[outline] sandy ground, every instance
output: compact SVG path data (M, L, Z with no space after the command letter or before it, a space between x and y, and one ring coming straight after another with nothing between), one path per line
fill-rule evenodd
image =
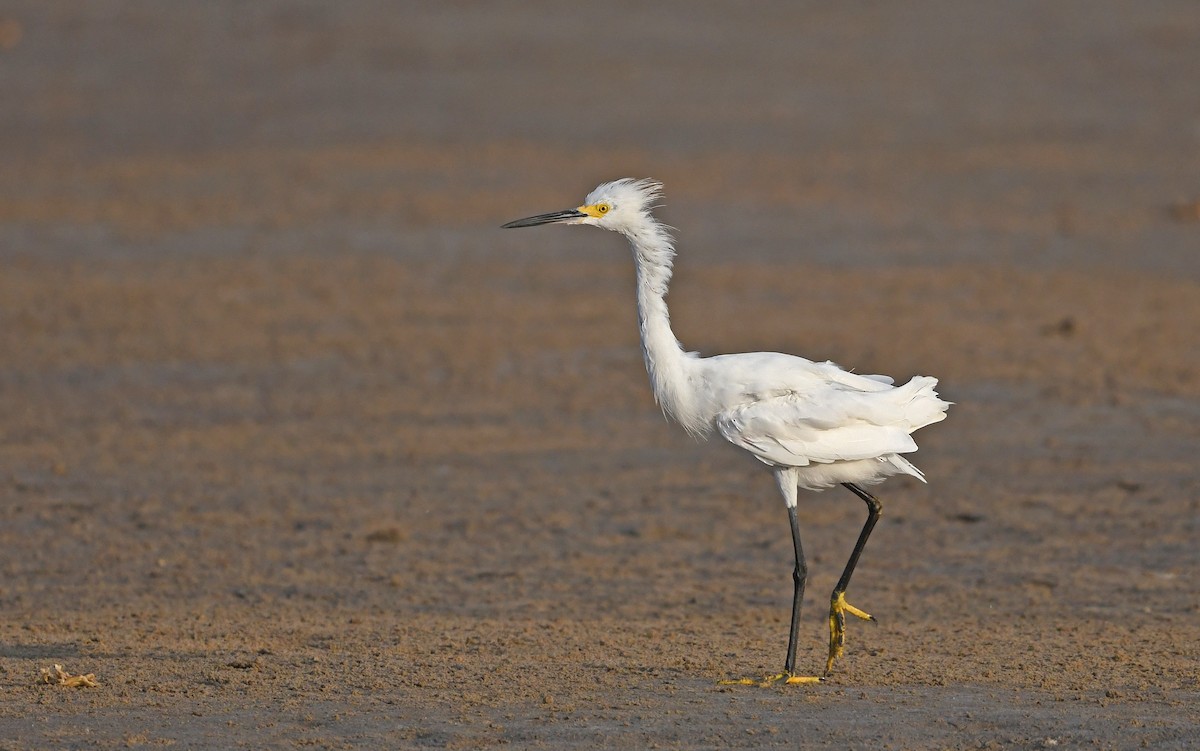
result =
M1200 346L1200 12L1194 3L756 4L749 11L690 3L510 4L40 2L9 3L0 18L0 748L532 747L537 748L1191 748L1200 743ZM677 335L697 351L783 350L895 376L938 375L951 418L918 434L928 486L900 478L878 489L886 508L850 592L880 623L851 623L847 652L830 681L817 687L726 687L717 680L779 670L786 642L791 566L787 520L768 473L731 447L689 440L653 406L636 342L630 261L619 237L564 228L500 232L504 220L575 205L596 182L627 174L663 178L682 249L671 300ZM864 517L861 503L842 490L801 498L811 576L799 660L807 670L824 664L824 603ZM53 665L96 676L94 689L39 682Z

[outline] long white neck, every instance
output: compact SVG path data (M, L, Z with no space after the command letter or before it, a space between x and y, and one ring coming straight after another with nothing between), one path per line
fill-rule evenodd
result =
M648 215L642 215L645 221L621 230L631 243L636 269L638 315L644 358L656 400L665 412L691 432L703 432L705 425L697 423L694 390L689 377L694 358L685 352L671 329L669 313L665 298L671 278L674 248L667 228Z

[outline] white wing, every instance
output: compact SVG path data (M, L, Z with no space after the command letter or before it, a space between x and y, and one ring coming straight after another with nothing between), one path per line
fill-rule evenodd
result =
M746 402L717 413L715 424L722 436L769 464L784 466L807 466L811 463L861 460L915 451L917 447L909 433L920 427L944 418L946 403L937 398L933 390L936 379L919 377L897 389L875 380L834 369L845 377L827 380L819 387Z
M747 400L756 400L793 393L806 393L828 387L843 387L851 391L871 392L892 390L893 379L884 375L862 375L846 371L832 362L815 362L799 357L780 353L762 352L714 356L699 360L704 373L704 388L715 395L718 402L726 407L743 404Z

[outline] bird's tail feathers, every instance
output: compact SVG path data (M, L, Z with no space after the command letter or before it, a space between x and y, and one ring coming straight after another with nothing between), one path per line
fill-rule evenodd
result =
M945 419L947 410L952 403L940 399L935 389L938 383L937 378L926 376L915 376L907 383L897 389L905 406L905 416L910 425L909 433Z
M923 482L927 482L922 471L906 459L897 454L893 454L886 458L900 473L912 476Z

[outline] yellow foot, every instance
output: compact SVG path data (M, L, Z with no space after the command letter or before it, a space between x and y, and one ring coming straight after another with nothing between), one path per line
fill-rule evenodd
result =
M762 687L768 687L777 683L788 685L807 684L814 684L823 682L825 678L817 676L803 676L793 675L787 672L768 676L761 679L744 678L718 681L718 685L750 685Z
M825 675L828 676L831 672L835 660L842 656L845 640L845 614L848 613L861 619L869 621L877 621L874 617L846 602L844 592L835 592L831 599L830 613L829 617L830 635L829 650Z

